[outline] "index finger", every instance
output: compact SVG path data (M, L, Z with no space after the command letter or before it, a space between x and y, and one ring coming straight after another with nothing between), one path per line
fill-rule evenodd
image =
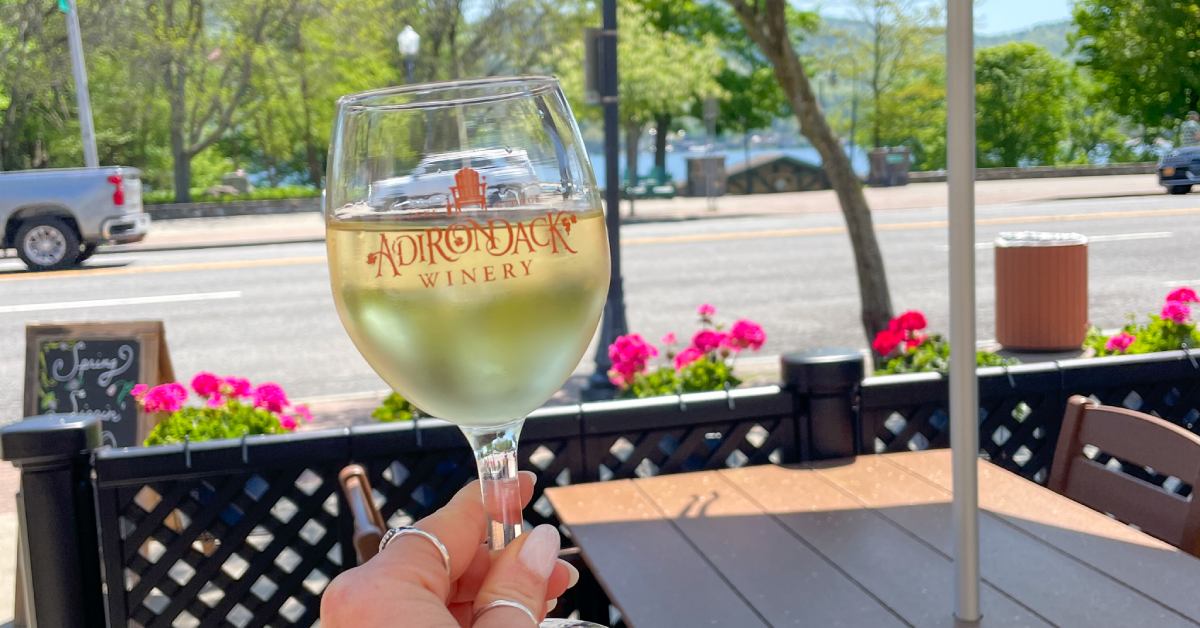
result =
M446 600L450 591L450 583L460 577L468 568L485 538L487 525L479 482L472 481L459 490L447 505L417 522L414 526L437 537L445 547L450 559L450 574L448 578L442 555L432 542L415 534L395 538L385 549L369 561L368 565L385 570L389 580L415 584ZM527 504L532 496L536 476L529 472L518 473L522 506Z

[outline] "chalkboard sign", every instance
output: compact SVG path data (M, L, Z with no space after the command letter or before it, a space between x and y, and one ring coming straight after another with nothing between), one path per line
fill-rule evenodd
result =
M136 322L28 325L26 329L26 365L25 416L53 413L95 413L102 417L106 442L119 446L139 446L152 426L130 393L136 383L152 385L174 379L161 321L140 321Z

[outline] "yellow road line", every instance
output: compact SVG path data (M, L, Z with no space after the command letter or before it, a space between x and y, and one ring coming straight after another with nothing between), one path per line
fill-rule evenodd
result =
M91 268L49 272L0 275L0 282L59 279L86 276L105 276L235 269L262 267L277 267L325 264L325 255L287 258L184 263L154 266L133 266L114 268ZM663 236L622 238L622 246L628 246L784 238L842 234L847 230L843 225L817 227ZM977 219L976 225L1032 224L1062 222L1087 222L1136 218L1156 218L1186 216L1200 214L1200 207L1188 208L1159 209L1000 217ZM945 229L949 223L943 220L876 224L875 229L882 232Z
M64 278L143 274L238 269L260 267L279 267L318 264L325 264L326 256L298 257L249 260L237 260L185 263L154 266L132 266L113 268L83 268L71 270L33 273L23 273L4 276L0 276L0 282L59 279Z
M628 246L778 238L842 234L847 230L844 226L819 227L699 234L630 238L622 239L622 246ZM1188 208L1078 213L1049 215L1012 216L978 219L976 225L1033 224L1059 222L1084 222L1148 217L1168 217L1200 214L1200 207ZM884 232L944 229L948 227L948 220L902 223L884 223L875 225L875 230Z

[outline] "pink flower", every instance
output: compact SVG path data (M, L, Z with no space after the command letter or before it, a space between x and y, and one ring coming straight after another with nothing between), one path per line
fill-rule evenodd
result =
M609 374L611 380L615 385L622 386L626 385L632 381L635 375L642 372L646 369L647 361L658 354L658 350L647 342L640 334L628 334L617 338L608 348L608 354L612 364L612 369Z
M735 350L739 350L748 348L755 351L759 350L765 342L765 333L761 326L754 322L746 319L740 319L733 324L726 340L727 345Z
M1171 301L1164 306L1161 312L1162 319L1172 321L1178 324L1184 324L1188 323L1191 313L1190 307L1185 302Z
M696 333L692 340L692 346L701 352L706 353L718 349L725 341L727 337L726 333L708 329L704 329Z
M928 325L925 316L919 311L915 310L911 310L903 313L896 317L897 324L902 331L917 331L923 329Z
M279 413L289 404L287 398L281 387L273 383L264 383L255 388L254 393L254 405L272 412Z
M1123 331L1109 338L1106 343L1105 348L1109 351L1123 352L1136 340L1135 336Z
M697 310L698 315L703 318L707 318L711 317L715 315L716 311L715 307L710 304L706 303L700 305Z
M675 368L679 370L696 361L704 357L705 353L696 347L692 346L685 349L675 356L674 361Z
M663 336L660 340L662 344L667 345L673 345L677 342L677 338L674 332L669 332Z
M297 423L291 416L285 416L280 419L280 423L282 427L286 430L290 431L294 431L297 427Z
M310 422L313 420L313 416L308 406L304 404L293 406L293 411L295 412L295 416L306 422Z
M899 330L888 329L878 332L871 346L878 355L886 357L891 354L904 340L904 333Z
M918 347L926 340L926 336L921 334L916 334L914 333L904 340L904 346L907 351Z
M1167 295L1166 300L1168 302L1193 303L1200 303L1200 298L1198 298L1196 292L1190 288L1186 287L1180 287Z
M150 388L142 399L145 411L150 413L161 412L166 412L170 413L178 411L182 406L188 395L187 389L175 381Z
M233 398L250 398L253 394L252 386L246 378L230 377L225 377L222 382L223 395Z
M613 370L609 370L607 374L610 382L615 386L619 388L624 388L629 383L623 374L614 369Z
M145 394L149 390L149 386L143 383L139 383L132 387L130 394L136 398L140 400Z
M191 382L191 386L197 395L206 398L212 398L221 394L221 379L209 372L200 372L194 376Z

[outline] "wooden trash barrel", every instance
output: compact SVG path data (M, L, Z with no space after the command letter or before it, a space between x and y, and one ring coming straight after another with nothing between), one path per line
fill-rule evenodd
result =
M996 339L1005 349L1036 351L1062 351L1080 348L1085 338L1088 322L1087 238L1075 233L1009 232L1000 234L995 243L995 283Z

